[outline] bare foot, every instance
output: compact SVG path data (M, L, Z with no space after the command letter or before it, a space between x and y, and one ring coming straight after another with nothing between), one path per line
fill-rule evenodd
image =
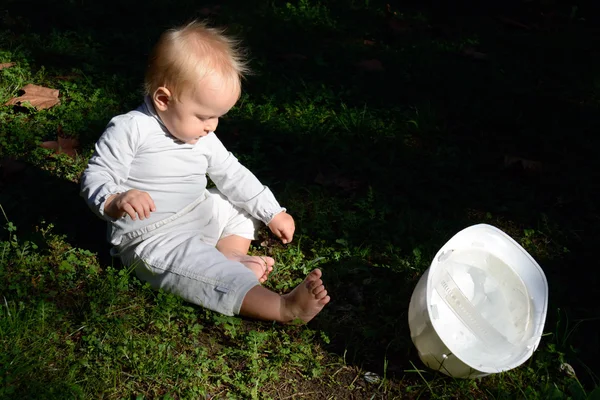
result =
M326 290L321 279L322 273L320 269L315 269L306 277L304 281L289 293L282 296L286 307L290 322L299 319L306 323L316 316L330 300Z
M237 261L241 263L254 272L258 279L260 283L264 283L268 279L268 275L273 271L273 266L275 262L273 258L266 256L257 256L226 254L227 258L233 261Z

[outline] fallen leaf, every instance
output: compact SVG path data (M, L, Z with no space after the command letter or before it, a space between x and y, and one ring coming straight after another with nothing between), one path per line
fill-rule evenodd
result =
M61 137L59 136L57 141L46 141L41 143L40 146L44 148L54 150L56 154L65 154L73 158L77 155L79 147L79 143L77 139Z
M560 370L564 372L569 376L573 378L576 378L576 374L574 369L570 364L566 363L562 363L560 366Z
M474 49L475 48L470 47L466 47L462 50L462 54L466 56L470 57L474 59L481 60L487 59L487 54L485 53L479 52Z
M37 109L47 109L59 104L60 104L59 95L59 90L55 89L51 89L31 84L29 84L22 88L23 95L9 100L5 105L20 105L23 103L27 102Z
M508 25L514 26L520 28L527 30L531 30L531 27L520 22L506 17L500 16L499 19L502 22Z
M17 64L13 62L9 62L7 63L0 63L0 70L7 68L9 68Z
M267 255L272 256L274 252L274 248L278 247L278 241L271 236L264 230L259 232L259 236L258 240L260 241L260 246L262 249L257 251L255 255Z
M406 135L403 141L405 145L409 147L414 148L420 149L424 147L424 143L423 143L422 139L419 138L411 135Z
M375 72L380 71L384 71L384 68L381 61L377 59L371 59L367 60L363 60L357 63L356 66L360 69L364 71Z
M388 27L392 34L397 35L402 34L411 30L411 26L410 23L392 18L388 22Z
M542 162L530 160L516 156L509 155L505 155L504 160L504 168L516 167L514 166L521 167L525 171L533 173L539 173L543 171L544 167Z
M380 376L373 372L366 372L364 375L364 380L368 383L374 384L379 383L381 379Z

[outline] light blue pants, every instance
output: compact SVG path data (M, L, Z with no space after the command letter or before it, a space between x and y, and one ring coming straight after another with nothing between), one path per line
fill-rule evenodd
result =
M125 265L135 267L136 274L142 280L150 283L153 288L161 289L179 296L187 301L226 315L239 314L243 299L251 288L260 284L255 274L241 263L229 260L215 248L219 239L231 235L237 235L251 240L255 239L255 235L259 222L244 211L234 206L216 189L210 189L206 201L212 201L213 215L206 216L206 204L194 208L188 213L161 227L134 244L120 245L118 254Z

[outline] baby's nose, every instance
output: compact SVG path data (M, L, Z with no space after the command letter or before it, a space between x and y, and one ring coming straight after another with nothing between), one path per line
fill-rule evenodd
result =
M218 120L213 120L215 121L211 121L205 124L204 129L207 133L210 132L215 131L217 127L218 123Z

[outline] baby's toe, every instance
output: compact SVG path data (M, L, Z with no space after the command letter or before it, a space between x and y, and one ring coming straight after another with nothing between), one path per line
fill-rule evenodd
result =
M320 293L325 290L324 284L323 286L322 284L312 289L312 293L315 295L319 294Z
M266 263L267 267L272 267L274 265L275 261L272 257L269 257L265 256L260 258Z
M327 297L327 290L324 289L319 292L314 294L314 295L317 300L320 300L326 297Z
M308 276L308 278L312 280L319 279L322 275L322 273L320 269L314 269Z
M320 286L324 284L323 283L321 279L317 279L317 280L307 282L307 289L312 290L315 288Z

